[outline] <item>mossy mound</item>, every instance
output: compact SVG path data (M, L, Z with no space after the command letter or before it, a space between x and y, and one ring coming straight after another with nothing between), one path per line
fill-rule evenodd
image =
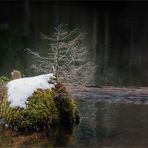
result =
M34 93L32 97L28 98L27 108L23 108L15 107L16 108L10 107L10 103L7 100L7 95L4 96L2 101L1 108L2 118L3 116L4 121L8 126L10 129L17 130L33 130L33 131L46 129L50 129L59 125L71 125L75 123L77 118L76 113L76 105L74 101L69 95L66 90L64 86L58 84L54 89L50 90L40 90L40 89L35 92Z
M76 104L72 98L71 98L66 90L66 89L62 84L58 84L57 86L56 84L56 87L54 91L56 95L55 94L54 101L58 110L60 122L60 124L65 126L67 127L73 125L73 123L78 123L79 121L79 117L77 108Z

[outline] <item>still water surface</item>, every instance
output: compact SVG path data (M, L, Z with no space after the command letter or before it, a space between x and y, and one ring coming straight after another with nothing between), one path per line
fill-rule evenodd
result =
M81 120L80 124L76 126L71 130L67 130L59 129L52 134L48 136L42 133L25 134L25 135L21 133L17 134L7 130L5 130L0 126L0 148L11 147L17 148L21 147L25 148L27 147L31 148L66 147L112 147L148 147L148 106L146 105L125 104L115 103L93 101L92 99L88 100L80 100L79 98L78 103L81 116Z

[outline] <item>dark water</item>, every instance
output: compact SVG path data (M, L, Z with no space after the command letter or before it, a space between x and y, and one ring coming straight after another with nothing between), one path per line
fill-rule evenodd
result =
M65 130L60 129L56 131L52 134L48 136L42 133L24 134L16 134L10 131L4 129L0 126L0 147L22 147L26 148L27 147L31 148L64 147L127 147L125 148L132 147L147 147L148 143L147 138L148 140L148 109L147 105L122 104L117 103L101 102L94 101L90 99L91 100L78 100L79 107L81 116L81 120L80 124L76 126L71 130Z

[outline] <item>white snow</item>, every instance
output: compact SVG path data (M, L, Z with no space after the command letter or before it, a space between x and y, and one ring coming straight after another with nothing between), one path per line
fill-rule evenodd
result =
M42 90L54 88L56 86L53 84L49 84L48 80L49 81L53 79L54 78L55 78L51 72L51 74L39 75L40 76L30 77L22 78L10 81L7 85L8 91L7 89L8 98L8 102L10 102L10 106L13 107L17 107L26 108L27 99L32 96L34 92L38 89L44 89Z

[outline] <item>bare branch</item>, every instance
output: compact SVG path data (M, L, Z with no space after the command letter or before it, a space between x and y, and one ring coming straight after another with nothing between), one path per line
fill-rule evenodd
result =
M96 68L96 66L91 62L89 62L88 57L88 51L87 46L83 45L85 34L78 31L78 29L74 29L70 31L66 30L63 25L59 25L59 26L55 28L55 32L50 36L49 36L42 34L40 35L43 39L48 41L49 48L47 53L46 56L42 56L38 53L28 49L28 53L30 53L36 59L35 64L31 65L36 71L45 73L52 72L56 74L57 80L63 81L67 83L72 83L82 84L84 85L88 83L93 85L94 81L94 76Z

